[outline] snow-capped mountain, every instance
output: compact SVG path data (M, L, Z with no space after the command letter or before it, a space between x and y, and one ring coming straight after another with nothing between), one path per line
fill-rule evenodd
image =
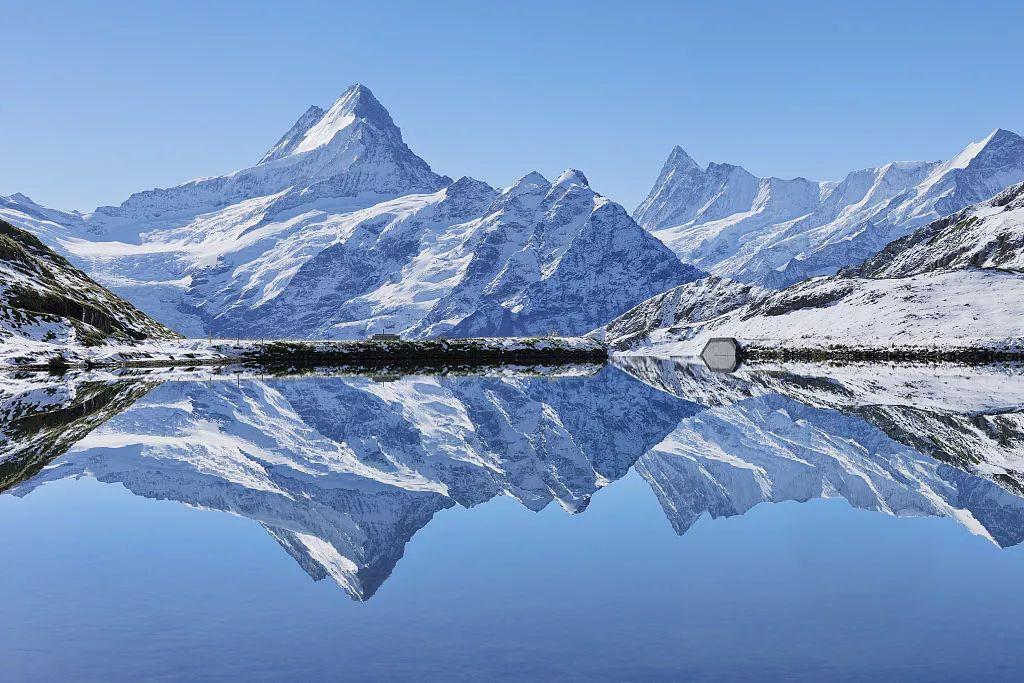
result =
M903 278L939 270L979 268L1005 270L1024 273L1024 182L1007 188L991 199L953 214L892 243L859 266L848 269L845 275L878 278Z
M148 339L169 339L175 336L172 332L99 285L31 234L0 219L0 355L34 356L50 343L74 346L92 346L109 341L127 342Z
M258 335L268 328L286 336L359 338L381 330L403 331L414 336L476 336L541 333L553 330L576 335L655 292L665 283L686 282L699 274L681 263L659 242L637 227L621 207L594 192L581 172L569 169L553 182L533 172L502 192L466 177L431 195L413 195L375 205L322 228L311 227L292 238L281 241L253 263L236 270L219 294L228 291L230 304L210 321L216 332ZM314 253L285 284L265 283L266 277L278 277L285 264L297 262L296 254Z
M389 196L436 191L451 180L433 173L427 163L413 153L404 142L400 131L386 110L366 87L356 84L347 89L326 112L314 107L306 111L280 141L265 154L257 165L227 175L200 179L176 187L135 193L118 207L100 207L86 219L98 234L118 234L125 220L158 228L167 218L178 215L192 217L258 197L274 197L265 212L276 213L324 198L358 197L362 195Z
M938 220L907 237L895 241L861 266L847 269L834 276L814 278L779 291L761 290L730 281L712 278L684 285L642 303L597 333L615 347L635 353L688 356L697 355L710 336L735 337L752 350L818 352L883 352L894 347L919 351L1016 352L1024 348L1024 190L1024 182L1008 188L991 199Z
M200 179L180 186L136 193L118 207L100 207L88 215L40 207L22 194L0 199L0 215L51 243L103 283L161 321L189 336L311 337L352 338L386 330L418 336L557 332L582 334L654 294L699 275L636 224L620 206L593 191L582 173L570 169L552 182L533 172L503 191L466 177L454 182L436 173L409 149L387 111L363 85L350 87L327 111L311 106L255 166L224 176Z
M813 276L831 274L866 259L892 241L932 221L989 198L1007 186L1024 180L1024 137L999 128L984 139L969 145L948 162L895 162L850 173L840 182L812 182L802 179L759 178L736 166L712 163L703 169L678 146L672 151L648 197L635 209L634 218L669 246L682 259L716 275L768 287L783 287Z

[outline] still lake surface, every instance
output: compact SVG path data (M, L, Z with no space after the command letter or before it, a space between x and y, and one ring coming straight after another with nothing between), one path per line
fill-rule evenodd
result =
M257 377L169 373L113 378L9 377L0 382L0 680L351 680L432 679L795 680L1021 680L1024 661L1024 371L1018 367L758 366L727 375L667 360L634 358L608 365L548 370L494 369L483 375Z

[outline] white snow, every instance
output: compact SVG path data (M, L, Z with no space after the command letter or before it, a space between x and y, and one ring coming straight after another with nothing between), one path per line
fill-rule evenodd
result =
M970 144L949 162L895 162L850 173L842 182L811 182L801 179L757 178L739 167L715 163L701 169L682 150L674 149L647 199L633 212L637 221L669 246L680 258L716 275L765 286L782 287L812 276L828 274L866 259L890 242L929 222L991 196L1007 186L1024 180L1024 137L998 129L984 139Z

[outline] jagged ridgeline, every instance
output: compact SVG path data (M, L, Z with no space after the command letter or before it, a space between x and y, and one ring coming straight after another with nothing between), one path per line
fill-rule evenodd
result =
M783 288L809 277L831 274L869 258L891 242L935 220L992 197L1005 188L1024 179L1024 137L999 128L980 141L970 143L948 161L894 161L878 167L852 171L840 182L757 177L737 165L717 163L700 166L678 146L672 151L648 197L635 209L634 218L671 248L683 260L720 277L765 287Z
M594 190L583 172L569 168L552 181L533 171L507 187L498 189L478 180L439 175L406 144L394 119L366 87L356 84L328 108L309 107L257 164L226 175L202 178L173 187L136 192L118 206L100 207L86 214L48 209L19 194L0 198L0 216L32 232L143 311L189 337L361 339L383 331L419 338L561 334L582 335L653 295L702 276L632 220L624 208Z
M95 345L109 341L136 341L155 338L175 338L176 333L142 313L129 303L98 284L31 234L0 219L0 338L18 336L30 340L74 344Z
M979 203L935 221L890 244L859 266L842 269L837 275L810 279L777 291L714 276L676 287L633 308L596 333L614 348L663 355L697 355L709 337L723 336L741 339L749 355L762 357L937 358L968 360L1019 358L1024 351L1021 339L1024 295L1024 183L1018 183Z

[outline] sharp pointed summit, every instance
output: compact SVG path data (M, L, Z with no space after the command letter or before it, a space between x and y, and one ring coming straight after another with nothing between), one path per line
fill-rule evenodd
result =
M389 113L365 86L357 84L348 88L326 111L314 105L310 107L256 165L227 175L198 179L176 187L139 192L117 207L101 207L96 210L94 225L105 232L109 225L126 219L131 222L205 213L242 201L287 192L276 200L276 210L283 211L319 198L354 197L365 194L391 197L420 192L433 192L447 185L451 179L433 173L428 164L409 149Z
M675 169L686 169L691 168L700 170L701 166L680 146L676 144L673 148L663 168L663 174L666 170Z

